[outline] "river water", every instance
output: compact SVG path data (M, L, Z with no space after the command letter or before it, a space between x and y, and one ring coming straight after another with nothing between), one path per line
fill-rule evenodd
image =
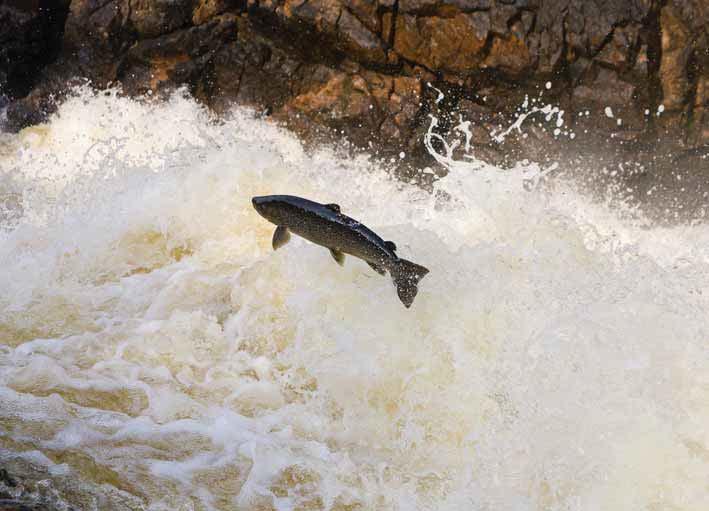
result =
M544 170L530 164L505 171L470 159L449 163L450 172L429 190L394 179L384 167L364 156L350 157L328 148L307 151L293 135L238 108L219 121L182 93L163 103L141 102L82 88L46 123L0 139L0 464L27 481L27 493L74 509L241 510L706 511L709 497L709 225L654 226L578 192L571 180L543 180ZM251 208L251 196L284 192L333 203L398 245L400 255L430 268L411 310L401 306L391 282L355 258L338 267L325 249L296 238L276 253L270 247L273 228Z

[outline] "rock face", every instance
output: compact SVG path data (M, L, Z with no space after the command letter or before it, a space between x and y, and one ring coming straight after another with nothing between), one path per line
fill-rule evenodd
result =
M69 0L0 0L0 92L13 96L24 96L30 91L40 70L57 56L61 47L61 41Z
M470 121L473 152L499 163L506 157L540 159L562 147L555 138L575 133L574 151L583 145L603 147L610 137L618 140L619 151L704 151L709 147L709 0L69 0L55 3L54 18L37 17L42 1L0 0L0 13L22 30L0 28L0 37L11 38L16 50L0 50L0 80L21 73L55 50L59 58L43 69L39 87L8 109L8 127L16 129L37 119L37 112L52 109L45 99L75 77L87 77L98 86L119 82L128 94L164 91L182 83L217 111L233 101L260 108L307 134L319 128L343 129L354 143L387 151L417 153L431 113L440 117L440 130L453 130L461 118ZM528 109L550 103L563 110L562 122L555 116L556 125L531 125L524 136L513 132L503 140L489 135L513 123L526 95ZM62 33L45 28L67 16ZM17 87L9 92L20 99L28 92Z

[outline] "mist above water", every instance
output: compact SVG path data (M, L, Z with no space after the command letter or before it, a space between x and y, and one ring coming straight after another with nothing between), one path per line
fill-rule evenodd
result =
M366 156L346 157L329 148L306 151L294 136L239 108L218 122L190 98L177 94L165 103L146 103L85 89L66 101L48 123L0 139L2 215L0 262L0 464L18 471L36 468L50 481L35 491L80 508L117 509L554 510L709 509L709 293L709 229L705 224L654 227L579 194L573 181L545 177L545 169L531 164L504 171L472 159L455 162L430 192L399 180ZM390 281L351 257L341 269L324 249L297 238L276 253L269 247L273 228L251 208L251 196L283 192L341 205L342 210L398 244L400 254L430 268L411 310L403 308Z

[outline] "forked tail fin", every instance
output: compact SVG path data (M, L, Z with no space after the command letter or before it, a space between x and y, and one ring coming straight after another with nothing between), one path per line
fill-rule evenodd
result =
M419 282L430 270L424 267L400 258L391 270L391 272L398 295L403 304L408 308L411 306L418 291L417 286Z

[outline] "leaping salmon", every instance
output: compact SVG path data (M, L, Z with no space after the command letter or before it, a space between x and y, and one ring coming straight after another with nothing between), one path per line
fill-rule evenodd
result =
M341 213L340 208L337 204L322 204L299 197L288 195L270 195L252 198L252 203L257 212L266 219L277 226L272 239L272 245L275 251L289 241L291 232L328 249L337 263L343 266L346 253L363 260L379 274L384 275L389 272L397 289L398 296L407 309L411 306L418 291L417 284L429 272L427 268L396 256L396 246L393 242L384 240L360 222Z

